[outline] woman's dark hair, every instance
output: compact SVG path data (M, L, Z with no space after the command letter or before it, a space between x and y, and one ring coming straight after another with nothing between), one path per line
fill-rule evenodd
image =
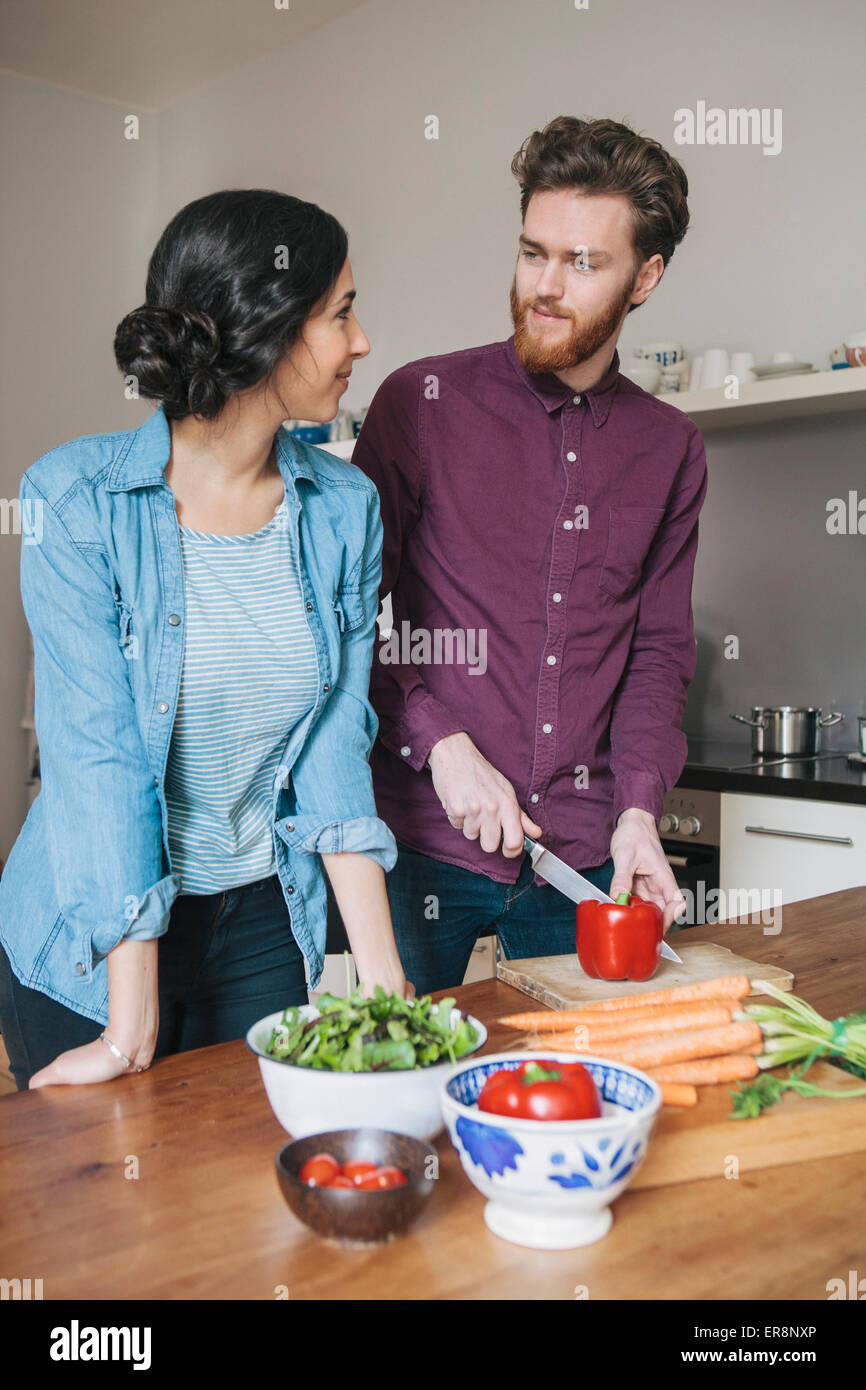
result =
M533 192L572 188L588 193L623 193L630 201L636 269L653 254L660 254L666 267L677 245L683 240L689 224L688 183L684 168L656 141L643 137L624 124L605 118L587 120L562 116L528 136L512 161L511 170L521 187L521 214L524 219Z
M301 337L304 323L333 287L347 258L348 238L339 221L316 205L273 190L229 189L190 202L173 217L161 235L149 262L145 303L125 316L116 329L114 355L121 373L136 378L139 395L162 401L166 418L179 419L191 414L215 419L230 396L271 376L282 357Z

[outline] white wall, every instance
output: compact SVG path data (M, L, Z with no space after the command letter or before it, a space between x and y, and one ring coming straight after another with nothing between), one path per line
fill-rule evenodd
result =
M0 74L0 297L4 308L0 339L0 497L17 498L21 474L46 450L80 435L138 425L151 411L125 401L111 346L116 325L127 311L143 300L146 262L157 235L155 118L143 118L140 142L123 140L123 108L9 74ZM28 634L19 594L20 535L0 533L0 749L0 857L6 858L26 812L26 736L19 726L26 694Z

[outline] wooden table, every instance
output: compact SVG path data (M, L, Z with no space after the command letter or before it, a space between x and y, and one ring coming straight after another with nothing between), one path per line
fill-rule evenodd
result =
M90 1087L40 1089L0 1099L0 1191L3 1195L0 1273L42 1278L44 1299L192 1299L273 1300L277 1286L287 1286L290 1299L574 1299L581 1285L592 1299L826 1299L826 1281L866 1269L863 1154L780 1165L727 1181L721 1177L626 1193L615 1203L612 1231L603 1241L576 1251L539 1252L509 1244L490 1233L481 1218L484 1200L465 1177L446 1134L439 1139L440 1184L427 1213L406 1237L371 1251L345 1251L320 1243L286 1209L274 1175L274 1154L287 1139L267 1103L256 1059L240 1041L165 1058L146 1073ZM793 970L796 990L828 1016L866 1007L866 886L786 906L781 934L772 937L745 920L692 930L689 940L715 940L749 957ZM525 996L495 980L456 990L460 1004L488 1023L490 1051L514 1041L495 1019L525 1005Z

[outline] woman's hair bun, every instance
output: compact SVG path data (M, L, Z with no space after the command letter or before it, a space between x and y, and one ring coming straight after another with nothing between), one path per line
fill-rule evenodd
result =
M135 378L139 395L162 401L167 418L178 418L191 413L212 418L221 410L227 397L217 365L221 348L219 329L211 316L198 310L144 304L127 314L117 327L114 342L115 359L123 375Z

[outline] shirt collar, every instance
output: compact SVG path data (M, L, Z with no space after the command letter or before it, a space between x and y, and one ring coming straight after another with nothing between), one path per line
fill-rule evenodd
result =
M128 490L138 486L165 485L164 471L170 457L171 435L169 422L161 402L156 410L143 425L128 433L126 442L115 460L110 472L107 484L108 491ZM281 426L275 436L276 458L287 492L291 485L297 493L297 480L303 477L319 488L320 484L314 468L289 432Z
M519 378L550 414L573 399L575 391L552 373L531 373L525 370L517 355L513 336L507 340L506 353ZM616 349L610 365L604 376L593 386L578 393L586 398L596 427L604 425L615 397L618 380L620 359Z

